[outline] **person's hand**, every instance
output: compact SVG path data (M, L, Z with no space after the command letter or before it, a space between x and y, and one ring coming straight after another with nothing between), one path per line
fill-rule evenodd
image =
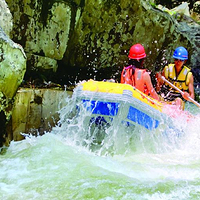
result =
M183 91L182 96L185 100L189 101L189 98L190 96L188 92L184 92Z
M164 82L162 78L162 76L161 72L157 72L155 75L155 77L158 83L163 84Z

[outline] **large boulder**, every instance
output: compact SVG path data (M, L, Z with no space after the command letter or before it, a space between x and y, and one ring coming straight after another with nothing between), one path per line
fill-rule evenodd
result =
M67 47L68 42L71 23L71 17L72 13L71 9L71 5L63 1L48 1L50 2L34 0L33 1L27 0L22 1L20 0L6 0L13 15L14 21L14 25L12 35L13 40L22 45L27 55L28 60L27 64L27 68L26 79L38 78L47 80L52 79L52 74L54 74L54 78L58 66L57 61L62 60Z
M5 0L1 0L0 5L0 26L8 36L10 35L13 27L12 15L9 8L8 7L7 2L6 4Z
M11 40L9 38L0 27L0 106L0 128L0 147L4 144L9 143L9 141L6 141L7 134L6 129L6 123L8 123L12 113L12 107L15 95L19 86L22 82L25 73L26 67L26 56L21 46L15 43Z

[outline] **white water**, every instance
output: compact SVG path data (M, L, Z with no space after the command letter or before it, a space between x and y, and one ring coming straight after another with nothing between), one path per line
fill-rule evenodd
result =
M41 199L39 200L75 199L130 200L158 200L162 199L166 200L177 199L183 200L194 199L200 199L200 118L197 108L189 104L189 109L196 112L196 118L189 123L185 123L183 118L177 122L182 128L182 136L178 138L175 130L162 130L154 132L146 132L142 129L134 130L130 135L130 131L125 128L121 127L112 126L105 130L101 129L100 133L104 133L103 143L99 145L94 144L90 134L90 129L86 128L84 120L84 115L73 117L73 99L68 99L70 107L66 107L60 112L61 120L59 126L54 128L51 132L39 137L28 136L25 140L18 142L12 142L6 153L0 156L0 199L8 200Z

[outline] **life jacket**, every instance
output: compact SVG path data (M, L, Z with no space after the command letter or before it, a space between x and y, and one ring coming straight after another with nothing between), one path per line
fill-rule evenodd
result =
M181 90L186 91L188 91L189 88L188 87L189 83L192 73L188 67L184 66L183 67L179 74L177 75L179 76L176 75L175 64L170 64L164 68L164 70L165 78L169 80L172 83L178 88Z
M178 88L183 91L189 92L189 82L192 75L192 73L188 67L184 66L183 67L179 74L177 76L175 68L175 64L170 64L167 66L165 66L164 71L165 78L175 85ZM176 90L172 88L166 83L165 84L165 89L166 89L169 91L165 94L169 95L164 99L171 101L172 101L178 97L179 97L184 100L184 99L180 93Z
M129 84L133 86L135 85L135 82L133 74L135 73L135 68L136 70L135 66L129 65L131 66L125 67L123 69L121 75L121 83L128 84Z
M150 94L145 83L144 82L143 76L146 71L145 69L141 69L137 68L134 66L131 65L127 67L124 67L122 72L121 75L121 83L133 85L132 86L144 93L148 95Z

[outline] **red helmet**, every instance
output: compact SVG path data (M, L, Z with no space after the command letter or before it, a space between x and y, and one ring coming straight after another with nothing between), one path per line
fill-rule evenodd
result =
M141 44L137 44L133 45L130 49L128 57L131 59L141 59L146 57L146 54L144 48Z

